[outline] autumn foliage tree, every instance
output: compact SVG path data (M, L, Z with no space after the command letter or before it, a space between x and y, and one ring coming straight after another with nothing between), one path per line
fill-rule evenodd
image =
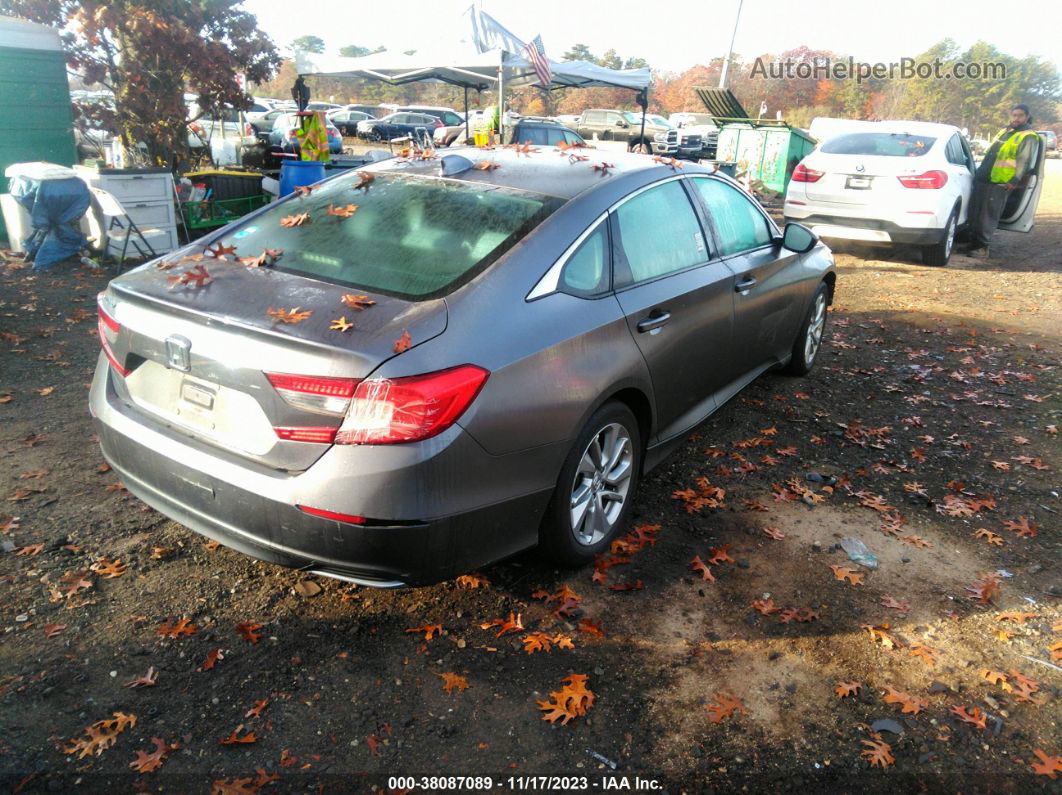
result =
M70 67L82 75L86 85L99 84L113 93L114 105L97 103L77 109L106 128L120 133L126 146L143 145L149 162L172 165L187 148L187 109L183 96L186 91L197 94L199 108L247 107L250 100L236 78L242 72L249 83L269 79L281 60L271 39L258 29L256 17L240 8L239 0L7 0L8 13L61 29Z

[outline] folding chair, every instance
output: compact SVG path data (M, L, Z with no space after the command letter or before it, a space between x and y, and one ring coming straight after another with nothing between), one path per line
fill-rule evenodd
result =
M157 257L156 253L133 220L128 215L118 200L109 192L92 186L91 191L102 215L105 237L110 238L112 230L120 230L125 234L116 270L120 272L131 242L138 256L145 259L151 259ZM138 240L133 239L134 234Z

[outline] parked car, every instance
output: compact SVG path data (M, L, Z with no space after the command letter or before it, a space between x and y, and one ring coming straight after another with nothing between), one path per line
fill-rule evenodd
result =
M405 136L418 137L425 134L430 139L436 128L443 126L443 122L437 116L400 111L377 120L366 120L357 123L357 135L370 140L380 140L385 141Z
M629 151L647 153L668 154L666 145L653 144L658 133L666 134L670 128L654 125L647 118L643 134L641 119L641 115L628 111L605 109L588 109L583 112L575 126L576 131L586 140L619 141L626 143Z
M256 137L260 140L267 142L269 141L269 135L276 121L280 116L292 113L293 109L279 107L271 110L253 119L249 119L251 126L254 130Z
M866 124L857 131L836 135L817 147L796 166L786 192L784 218L805 223L820 236L885 244L912 244L920 246L925 263L942 266L948 263L957 232L966 225L975 168L973 154L958 128L948 125L922 122L888 121Z
M1056 133L1051 130L1042 130L1036 132L1044 139L1046 152L1049 154L1055 154L1058 150L1058 141Z
M463 115L457 114L456 123L439 126L435 127L433 133L433 142L436 147L446 147L454 145L463 145L471 142L471 134L475 131L474 116L470 111L467 125ZM469 132L466 136L466 125ZM450 119L451 123L456 120Z
M295 113L286 113L277 117L269 136L269 142L274 151L299 154L300 148L296 132L300 127L299 116ZM343 145L342 137L336 126L326 119L326 129L330 153L337 154L341 153Z
M755 378L775 366L806 374L818 356L836 278L831 254L806 227L791 223L781 232L754 199L731 180L693 163L679 172L645 157L609 152L606 172L549 153L489 152L498 169L471 168L484 152L465 147L468 169L442 178L438 161L385 161L323 181L311 194L274 203L173 254L170 261L213 248L234 257L282 250L270 268L244 268L210 260L161 270L154 261L114 278L99 298L100 356L89 398L104 457L131 493L185 526L257 558L377 587L427 583L451 577L538 544L566 566L590 562L625 530L640 480L707 417ZM313 223L285 227L278 221L291 213L309 214ZM329 209L357 203L352 217L331 217ZM338 318L357 325L349 334L337 329Z
M532 117L523 117L511 130L507 129L506 143L516 143L520 144L529 143L535 146L555 146L559 144L585 146L586 142L577 132L548 119Z
M651 122L654 128L660 128L666 131L655 133L653 146L656 153L686 160L697 160L702 156L703 142L700 134L686 130L680 130L662 116L654 114L646 114L646 120L647 124ZM640 129L640 114L634 114Z
M559 123L570 128L575 128L577 127L581 117L579 115L567 114L564 114L553 117Z
M341 109L330 112L327 115L328 120L340 130L341 134L348 136L357 136L357 126L360 121L373 120L376 118L371 115L362 111Z
M716 155L719 130L712 119L711 113L680 112L669 115L669 120L675 127L687 133L700 135L702 143L702 150L699 157L706 159L714 159Z
M335 103L317 101L307 102L306 110L315 111L322 110L326 112L339 109L343 106Z

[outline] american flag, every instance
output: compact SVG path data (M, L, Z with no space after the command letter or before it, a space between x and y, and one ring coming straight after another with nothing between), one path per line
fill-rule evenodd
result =
M524 46L524 51L536 74L542 87L547 89L552 80L551 72L548 59L546 57L543 43L540 35L535 37L532 41Z

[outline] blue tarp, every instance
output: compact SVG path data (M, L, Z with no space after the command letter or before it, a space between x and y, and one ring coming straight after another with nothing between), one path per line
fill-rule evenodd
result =
M27 176L17 176L10 181L10 193L30 214L32 232L23 242L28 260L33 260L33 270L45 270L54 264L77 254L86 245L87 240L80 230L79 222L90 206L90 192L86 183L76 176L63 178L38 179Z

